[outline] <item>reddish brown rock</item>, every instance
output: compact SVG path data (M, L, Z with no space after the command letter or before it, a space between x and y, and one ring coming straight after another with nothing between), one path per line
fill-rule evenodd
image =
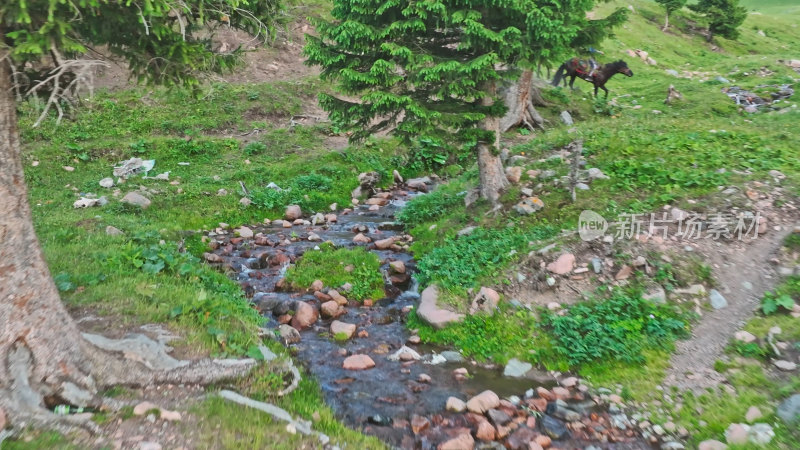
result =
M565 388L560 386L557 386L552 388L551 392L554 394L557 399L565 400L569 398L570 394L569 390Z
M399 261L393 261L389 263L390 269L393 273L400 274L404 274L406 273L406 269L405 264L401 261L397 260Z
M346 335L348 339L352 337L355 333L356 329L356 325L343 322L336 320L334 320L331 324L330 330L333 335L336 335L342 333Z
M430 428L430 422L427 418L415 414L412 417L410 422L413 433L417 434Z
M323 318L334 318L340 316L344 311L336 301L331 300L320 305L320 310Z
M375 247L380 250L384 250L388 249L392 247L396 241L396 238L392 237L384 239L375 241Z
M486 390L470 399L467 403L467 409L471 412L479 414L484 414L489 410L498 407L500 403L500 400L496 393L495 393L490 390Z
M465 430L456 437L439 444L436 450L473 450L475 442L469 431Z
M488 421L484 420L478 423L475 435L477 439L484 441L494 441L496 434L495 428Z
M368 355L360 354L350 356L344 360L343 364L343 368L347 370L365 370L373 368L376 364L374 362Z
M314 294L315 297L322 302L327 302L332 300L331 296L320 291L316 291Z
M533 442L537 434L535 431L527 427L520 427L512 433L508 438L505 446L511 450L529 450L529 443Z
M321 291L324 287L324 283L320 280L316 280L311 284L310 289L312 291Z
M543 387L537 387L536 392L539 397L544 399L548 401L554 401L557 399L556 398L550 391Z
M353 239L353 243L360 244L365 244L370 242L370 238L369 238L362 233L358 233Z
M291 326L299 330L309 327L317 321L318 317L318 312L316 308L304 302L298 301L295 313L292 317Z
M563 275L568 273L572 271L575 264L575 256L570 253L565 253L560 256L557 260L547 265L547 269L551 272L556 274Z
M630 266L626 265L624 265L617 273L615 276L615 280L619 281L624 280L630 277L630 276L633 272L633 270Z
M299 205L288 205L285 211L285 218L288 220L293 221L302 217L302 211Z
M550 437L545 435L540 435L535 438L535 442L542 448L544 449L548 448L552 445L552 441Z

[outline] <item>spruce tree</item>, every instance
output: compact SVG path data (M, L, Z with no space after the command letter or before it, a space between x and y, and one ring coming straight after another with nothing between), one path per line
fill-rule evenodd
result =
M666 12L665 15L665 23L662 29L665 30L669 27L669 18L671 14L685 6L688 0L654 0L658 3L664 7Z
M212 51L211 38L216 27L231 27L257 33L269 33L278 5L270 0L79 0L1 0L0 5L0 187L0 417L6 417L11 427L19 430L29 427L97 431L100 427L82 415L57 416L47 409L45 401L99 408L120 404L103 398L101 392L115 385L139 386L160 383L208 383L243 372L253 366L253 360L223 361L200 360L172 369L153 367L131 355L102 348L84 338L61 301L34 231L22 163L20 138L16 112L17 102L27 95L41 95L46 89L45 104L59 113L84 74L97 62L83 57L93 46L103 46L129 63L133 77L158 83L196 86L200 72L230 69L236 62L238 52L219 54ZM25 79L24 69L37 68L41 78ZM49 117L46 107L40 119Z
M747 12L745 8L739 5L739 0L699 0L697 4L689 5L689 8L703 15L708 23L708 32L707 41L712 41L714 36L718 35L730 39L736 39L740 36L738 28L747 17Z
M318 20L315 24L319 36L308 36L305 51L309 63L322 66L322 78L336 81L342 93L357 100L321 94L320 103L340 129L352 132L351 140L359 140L386 128L407 141L424 136L442 143L465 146L477 152L482 197L496 204L507 182L498 152L498 119L507 109L496 97L499 82L518 76L521 68L544 66L572 54L572 44L582 36L582 31L595 29L586 14L594 5L594 0L334 0L333 21ZM617 12L614 17L622 17L625 13Z

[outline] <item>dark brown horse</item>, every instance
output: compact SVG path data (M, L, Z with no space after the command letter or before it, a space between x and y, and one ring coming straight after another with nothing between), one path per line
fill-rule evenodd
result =
M592 71L590 63L578 58L572 58L559 67L552 83L553 86L558 86L563 79L565 85L567 84L566 78L570 76L569 87L572 88L576 77L577 77L594 84L594 96L597 98L598 88L603 89L607 98L608 90L604 87L608 80L617 73L623 74L629 77L633 76L633 72L628 67L626 63L622 60L603 65Z

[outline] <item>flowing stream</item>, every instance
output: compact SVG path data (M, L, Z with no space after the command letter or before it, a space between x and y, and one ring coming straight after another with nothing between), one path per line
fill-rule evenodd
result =
M551 388L557 385L557 380L546 372L532 370L523 378L504 378L502 367L478 364L464 359L458 352L426 345L407 343L412 334L404 324L406 315L419 299L416 282L411 276L390 276L389 261L403 261L408 274L413 273L414 263L412 256L398 248L378 250L373 243L367 245L381 260L387 296L367 308L351 301L345 308L346 312L335 320L357 325L357 334L345 342L336 342L330 334L330 319L321 319L300 333L300 341L292 344L296 356L321 385L326 401L345 423L368 434L375 435L391 445L404 448L433 448L454 435L453 429L464 431L476 417L447 412L445 406L448 397L454 396L465 401L488 389L500 397L525 402L525 392L538 387ZM320 241L309 241L308 237L313 234L340 247L354 246L353 239L359 232L375 241L402 236L402 228L394 222L394 216L412 194L398 189L386 194L388 204L372 210L366 205L356 207L354 211L339 213L336 221L313 225L296 225L285 229L281 223L253 227L254 237L245 239L219 229L209 234L215 254L222 257L221 266L237 280L254 303L270 321L268 326L277 327L279 318L294 310L297 301L305 301L318 306L321 302L309 293L284 291L280 281L289 265L307 251L313 251ZM368 354L376 364L372 369L356 371L343 369L343 359L352 354ZM629 438L617 443L594 443L602 448L652 448L628 429ZM396 361L387 358L406 344L424 357L420 360ZM576 410L587 416L603 409L593 402L570 399ZM563 448L583 448L591 444L592 440L576 439L565 437L553 443ZM416 415L430 420L423 430L412 426ZM506 448L497 442L480 442L478 448ZM465 367L469 374L466 378L455 376L453 371ZM446 361L431 365L431 360Z

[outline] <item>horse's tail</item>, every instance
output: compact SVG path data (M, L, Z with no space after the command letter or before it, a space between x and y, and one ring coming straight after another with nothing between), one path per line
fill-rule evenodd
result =
M554 86L558 86L560 82L564 77L567 70L567 66L564 62L558 69L556 73L552 82L553 87Z

